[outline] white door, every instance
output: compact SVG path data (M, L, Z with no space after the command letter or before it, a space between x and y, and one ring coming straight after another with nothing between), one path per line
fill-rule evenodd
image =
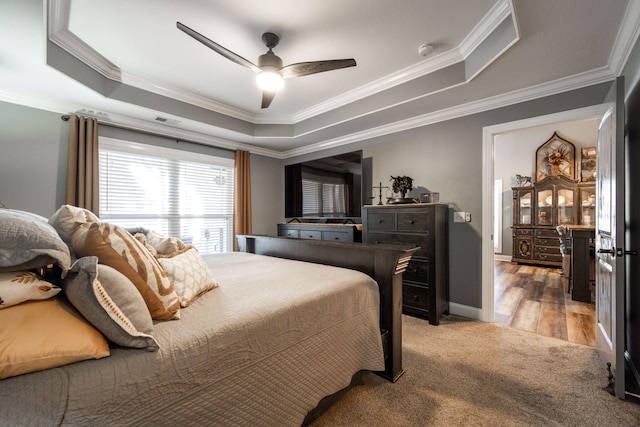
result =
M611 369L615 379L614 391L616 396L623 398L625 394L624 353L625 316L624 301L625 279L624 235L624 143L623 122L624 106L622 102L622 79L618 79L613 86L612 93L613 103L602 118L598 131L598 148L596 184L597 206L597 218L595 234L596 266L596 346L603 361L611 364Z

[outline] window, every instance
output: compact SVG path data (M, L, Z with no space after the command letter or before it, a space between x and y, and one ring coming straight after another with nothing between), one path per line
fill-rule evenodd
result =
M346 215L346 203L344 178L340 177L333 177L314 175L307 172L303 172L302 186L303 196L303 216L342 216Z
M189 245L194 245L201 253L224 252L231 250L233 219L233 160L183 151L104 138L100 138L99 160L100 166L100 219L128 228L142 227L166 236L176 236Z

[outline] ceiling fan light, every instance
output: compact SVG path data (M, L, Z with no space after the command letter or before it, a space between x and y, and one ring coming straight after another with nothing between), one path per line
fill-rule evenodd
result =
M257 75L256 80L257 83L260 88L266 91L270 91L271 92L279 90L284 86L284 80L280 74L276 71L264 70Z

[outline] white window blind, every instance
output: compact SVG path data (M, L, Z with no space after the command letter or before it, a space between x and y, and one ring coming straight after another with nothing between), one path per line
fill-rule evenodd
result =
M100 137L99 159L100 165L100 219L129 228L141 227L168 236L178 237L188 245L194 245L201 253L224 252L231 250L233 218L233 160L224 158Z
M303 215L308 216L336 216L345 215L346 210L345 191L345 185L337 183L323 182L312 179L303 178L302 184L303 198Z

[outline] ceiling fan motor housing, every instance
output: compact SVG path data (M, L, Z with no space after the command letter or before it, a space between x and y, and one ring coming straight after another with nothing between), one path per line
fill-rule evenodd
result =
M263 70L267 68L275 69L277 71L281 69L283 64L281 59L270 50L268 52L260 56L258 60L258 66Z

